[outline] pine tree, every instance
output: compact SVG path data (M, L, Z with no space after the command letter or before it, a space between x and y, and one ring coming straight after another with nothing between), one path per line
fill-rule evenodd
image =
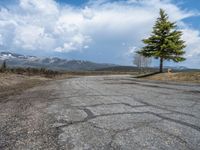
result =
M150 37L146 39L142 40L145 45L138 53L146 57L153 57L157 59L159 58L160 60L160 72L163 72L163 61L166 60L171 60L175 62L180 62L185 60L186 59L182 56L185 52L183 49L187 46L183 43L186 43L182 40L181 39L182 33L181 31L177 31L177 27L173 21L173 23L168 20L168 16L163 9L160 9L160 17L158 17L156 22L153 28L153 31Z

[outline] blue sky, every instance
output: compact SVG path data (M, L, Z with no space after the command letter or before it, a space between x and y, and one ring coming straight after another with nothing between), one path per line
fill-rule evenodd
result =
M124 65L132 65L132 60L134 52L143 46L141 39L148 37L151 32L153 24L158 16L159 9L161 8L165 9L168 14L171 21L176 21L179 29L183 32L183 38L186 42L187 46L185 49L186 53L185 56L187 59L184 63L175 64L171 62L165 62L165 65L182 65L193 68L200 68L200 1L198 0L0 0L0 51L9 51L28 55L47 56L53 57L57 56L68 59L75 59L88 60L103 63L114 63ZM151 65L159 65L156 61Z

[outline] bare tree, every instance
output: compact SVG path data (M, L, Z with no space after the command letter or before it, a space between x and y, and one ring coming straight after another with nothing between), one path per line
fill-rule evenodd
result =
M142 64L143 62L142 67L146 68L150 67L152 60L151 58L146 57L142 56Z
M137 66L139 69L141 71L148 68L149 67L150 67L152 61L151 58L148 58L141 55L137 53L135 53L134 56L133 64Z
M134 55L133 64L137 66L139 68L141 68L141 57L139 56L142 56L136 53Z

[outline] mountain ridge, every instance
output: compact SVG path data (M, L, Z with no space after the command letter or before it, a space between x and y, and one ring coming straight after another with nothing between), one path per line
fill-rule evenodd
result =
M28 67L41 68L45 68L54 70L73 71L88 71L95 70L103 68L112 67L117 65L111 64L101 63L97 63L89 61L79 60L71 60L63 59L56 57L43 57L45 58L34 56L25 55L9 52L0 52L0 63L4 62L2 61L6 61L6 62L9 67Z
M60 71L121 71L123 72L138 71L138 68L135 66L127 66L119 65L104 63L97 63L89 61L81 60L72 60L64 59L57 57L40 57L29 55L24 55L16 53L9 52L5 51L7 52L0 52L0 65L5 59L8 66L9 67L22 67L29 68L27 67L34 68L43 68ZM184 66L164 66L165 71L169 68L172 69L176 71L187 71L198 70L200 69L196 69L188 68ZM150 67L149 70L153 70L151 71L157 70L157 67Z

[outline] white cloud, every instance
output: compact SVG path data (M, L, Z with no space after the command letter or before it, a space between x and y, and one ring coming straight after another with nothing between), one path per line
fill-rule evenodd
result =
M137 49L137 47L133 46L131 48L130 46L127 53L125 54L130 55L132 56L135 52Z
M88 42L90 42L91 38L90 40L90 37L85 36L81 34L77 35L75 35L69 39L66 43L64 43L62 47L59 47L55 48L55 51L60 52L66 52L80 50L87 48L88 48L88 45L84 45Z
M187 57L191 57L197 55L199 55L200 53L200 32L196 30L188 29L184 29L182 30L183 34L183 40L186 41L187 49L186 48L187 52L186 55Z
M200 32L197 30L191 29L186 27L186 28L182 30L183 32L183 40L186 41L186 45L187 45L185 57L186 57L186 61L182 63L185 67L186 66L193 68L200 68Z
M1 43L9 49L42 51L55 52L79 52L87 49L90 58L97 58L91 55L98 54L99 59L103 60L101 61L125 64L130 64L133 60L131 55L135 49L128 49L131 47L141 47L142 45L141 39L148 36L157 17L160 8L165 9L169 15L171 21L177 21L184 33L183 38L188 46L186 49L186 56L191 58L195 55L199 54L200 42L200 38L199 31L189 28L182 20L188 17L198 15L198 12L189 11L183 10L178 7L169 0L132 0L111 2L108 0L92 0L83 8L73 7L69 5L62 6L53 0L20 0L18 5L7 10L6 8L1 9L0 16L0 27ZM128 59L123 56L129 52L129 56ZM109 58L109 55L113 59L104 59L105 58Z
M19 46L23 46L24 49L34 49L36 44L38 43L44 34L44 28L39 27L30 25L28 26L20 26L16 29L15 38L15 43Z
M88 19L92 19L94 16L94 12L91 8L85 7L86 8L82 10L82 14L84 18Z
M45 33L44 28L39 26L30 25L26 25L24 26L17 26L15 30L15 35L13 38L13 46L17 48L21 48L27 50L47 50L52 48L55 44L55 39L51 37L51 34Z
M44 14L48 15L57 14L59 10L58 11L57 3L53 0L20 0L20 4L19 4L21 8L25 10L25 12L37 13Z
M0 33L0 46L3 45L2 35Z

